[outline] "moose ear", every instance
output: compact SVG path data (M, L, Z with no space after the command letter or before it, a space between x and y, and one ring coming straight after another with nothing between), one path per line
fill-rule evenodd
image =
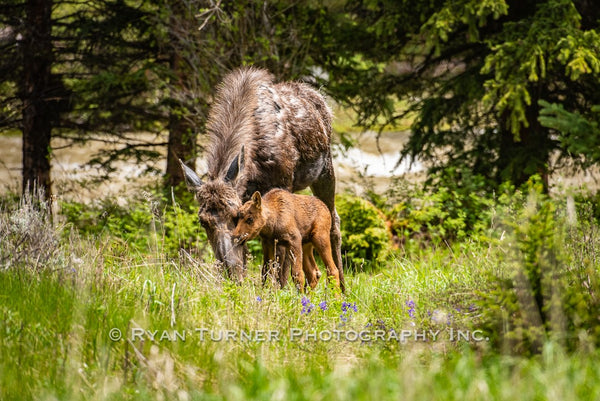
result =
M242 145L240 152L233 160L229 167L224 180L226 182L231 182L235 180L243 169L245 160L244 152L244 146Z
M185 180L188 190L193 191L197 191L197 189L203 185L203 183L199 176L180 159L179 158L180 165L184 174Z
M262 200L260 192L256 191L252 196L252 198L251 199L256 207L256 208L261 209L261 206Z

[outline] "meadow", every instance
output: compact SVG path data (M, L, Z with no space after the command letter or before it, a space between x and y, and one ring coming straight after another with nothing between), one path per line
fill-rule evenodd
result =
M381 197L371 197L396 229L401 241L397 247L386 244L372 261L361 260L360 243L370 240L349 232L346 266L347 293L340 296L322 278L316 290L303 295L290 285L283 289L261 284L256 243L245 281L239 286L223 278L205 243L192 206L179 204L175 197L150 192L122 207L104 199L92 206L63 201L53 217L47 204L35 197L4 197L0 209L0 394L1 400L388 400L600 400L598 296L600 240L593 199L571 195L547 197L533 183L530 188L486 200L473 198L452 213L458 193L424 194L418 200L399 202L386 209ZM482 213L474 224L464 212L469 208ZM369 213L358 211L344 218L360 220ZM539 322L529 318L532 306L537 307Z

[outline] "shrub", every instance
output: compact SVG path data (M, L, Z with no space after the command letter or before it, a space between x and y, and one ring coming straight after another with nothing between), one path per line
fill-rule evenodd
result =
M52 262L60 262L61 255L60 250L60 241L61 227L55 227L52 221L50 204L44 200L43 190L34 190L33 193L26 192L24 196L17 202L6 202L0 210L0 265L6 269L20 267L39 270L51 265L56 265Z
M79 229L82 234L96 236L100 236L105 234L122 239L139 251L144 252L152 251L164 253L168 256L176 257L181 248L194 254L203 253L207 248L206 234L197 221L196 209L192 206L182 206L174 200L170 201L164 196L144 190L142 196L130 201L124 206L111 199L102 200L99 204L93 205L74 202L65 202L61 204L63 214L69 222Z
M351 270L372 266L374 262L384 257L385 253L390 248L390 241L383 214L371 203L361 198L350 195L345 194L336 196L336 208L341 220L342 248L342 254Z
M600 344L600 324L596 314L600 307L600 274L590 255L597 255L600 250L600 238L597 225L587 222L579 224L566 218L567 213L559 206L560 202L552 199L542 193L542 185L532 180L527 192L518 192L511 199L501 196L497 224L494 228L497 243L499 268L490 279L496 283L496 290L481 294L484 319L490 333L497 333L492 337L495 346L520 354L533 354L541 352L544 342L549 339L564 345L570 350L593 344Z
M420 244L449 242L457 240L462 240L473 234L481 232L489 223L488 212L493 202L491 194L486 192L487 186L484 178L452 169L447 169L440 172L430 180L424 188L414 184L409 184L401 179L396 179L384 195L378 195L371 191L368 196L378 207L385 211L386 218L390 223L390 228L397 242L406 245L416 243Z

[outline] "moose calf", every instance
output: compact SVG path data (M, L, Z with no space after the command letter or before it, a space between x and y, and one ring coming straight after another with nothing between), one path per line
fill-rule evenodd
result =
M255 192L249 201L243 204L239 210L237 217L238 221L233 232L234 240L241 244L260 235L262 242L264 257L262 272L263 283L266 279L270 264L276 261L276 248L284 251L279 260L280 269L284 272L285 260L288 256L292 258L292 278L300 291L304 290L306 274L306 284L313 288L317 285L320 274L313 255L313 247L316 248L326 267L328 278L333 280L336 287L340 289L340 278L338 269L333 261L330 241L331 219L330 211L322 201L312 196L293 194L283 189L274 189L267 192L262 198L259 192ZM280 283L285 283L280 273Z

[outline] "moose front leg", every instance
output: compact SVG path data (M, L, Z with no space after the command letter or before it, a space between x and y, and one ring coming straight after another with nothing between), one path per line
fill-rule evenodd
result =
M268 277L271 276L270 272L272 268L273 264L277 263L276 259L275 248L276 244L273 240L266 238L262 238L263 261L262 272L261 274L263 287L266 282Z

